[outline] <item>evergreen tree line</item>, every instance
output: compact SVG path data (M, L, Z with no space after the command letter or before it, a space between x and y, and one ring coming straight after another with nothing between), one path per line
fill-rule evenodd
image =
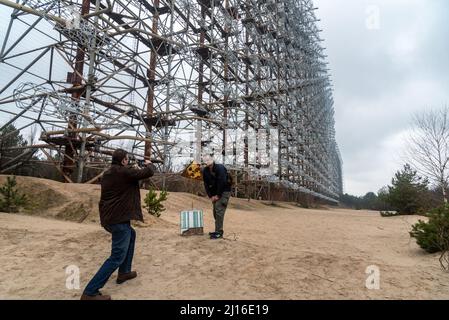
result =
M362 209L380 211L395 211L399 214L407 215L420 214L425 214L432 209L443 205L443 200L440 195L440 187L431 187L428 180L420 176L416 171L412 169L410 165L406 164L401 170L397 171L391 182L391 185L386 186L379 190L377 194L373 192L368 192L365 196L361 197L345 194L340 197L340 201L342 206L360 210Z

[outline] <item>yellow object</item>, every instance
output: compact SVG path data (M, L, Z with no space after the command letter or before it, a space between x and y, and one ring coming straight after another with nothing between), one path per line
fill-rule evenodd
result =
M194 161L189 165L188 165L186 169L183 171L182 176L190 179L202 181L201 165Z

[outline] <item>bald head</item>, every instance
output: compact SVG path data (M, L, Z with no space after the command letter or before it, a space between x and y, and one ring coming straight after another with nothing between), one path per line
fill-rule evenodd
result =
M203 157L203 161L206 165L207 166L209 167L213 165L214 164L214 160L213 157L209 156L211 155L207 155Z

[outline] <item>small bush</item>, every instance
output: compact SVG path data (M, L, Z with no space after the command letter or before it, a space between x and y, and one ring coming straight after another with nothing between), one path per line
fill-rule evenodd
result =
M447 252L449 249L449 205L444 206L440 207L433 210L428 214L429 220L427 223L420 220L417 224L413 225L410 234L411 237L416 238L418 246L430 253L443 252Z
M19 194L19 192L16 188L17 183L15 176L11 177L7 177L7 181L0 188L0 195L1 193L0 202L0 211L9 212L9 213L14 212L18 212L19 208L27 204L27 198L24 194Z
M164 210L165 212L165 208L162 202L166 200L168 195L167 191L164 190L160 192L160 193L159 197L155 191L156 190L150 189L146 195L144 201L144 208L147 209L148 213L154 216L159 217Z

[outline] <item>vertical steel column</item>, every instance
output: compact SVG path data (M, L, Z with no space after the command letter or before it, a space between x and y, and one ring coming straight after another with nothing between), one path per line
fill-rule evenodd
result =
M199 106L203 105L203 101L204 83L203 85L204 77L204 64L202 56L199 60L198 83L197 101ZM197 138L196 145L196 159L197 163L201 163L202 149L203 145L202 144L202 120L197 120L196 125L196 140ZM205 38L205 31L203 27L205 23L205 14L206 14L204 6L201 6L201 18L200 16L201 21L200 25L201 31L200 29L199 49L204 48Z
M89 62L88 79L86 86L85 102L84 106L83 111L84 116L82 120L81 126L84 127L86 126L86 119L89 115L89 112L92 89L95 84L93 83L94 79L94 69L96 50L96 37L93 37L92 42L90 46L90 50L89 54L90 58ZM85 157L86 139L86 132L83 131L81 139L82 141L78 161L78 171L77 182L81 183L82 181L85 162L84 155ZM100 0L95 0L96 2L95 12L98 12L100 8ZM99 22L97 14L94 18L95 23Z
M71 80L72 80L73 88L78 88L72 92L72 98L75 102L79 102L83 92L82 83L82 78L84 66L85 52L85 48L79 45L77 49L75 60L75 71ZM77 133L73 132L69 132L67 136L69 141L65 146L65 148L62 171L68 176L69 176L73 173L75 164L75 155L76 151L72 144L70 144L70 139L76 139ZM68 125L67 130L75 130L78 125L77 119L75 115L69 117ZM81 16L88 14L90 10L90 0L82 0Z
M147 117L150 118L154 115L154 103L155 95L154 93L156 76L157 58L158 56L157 47L155 51L152 50L150 56L150 63L148 71L147 69L147 74L149 82L148 92L147 97ZM152 19L152 33L157 34L158 32L159 6L160 0L154 0L154 13ZM144 156L148 159L150 159L152 155L152 143L148 141L145 141L145 145ZM151 124L147 124L148 128L147 137L151 136L152 128Z

